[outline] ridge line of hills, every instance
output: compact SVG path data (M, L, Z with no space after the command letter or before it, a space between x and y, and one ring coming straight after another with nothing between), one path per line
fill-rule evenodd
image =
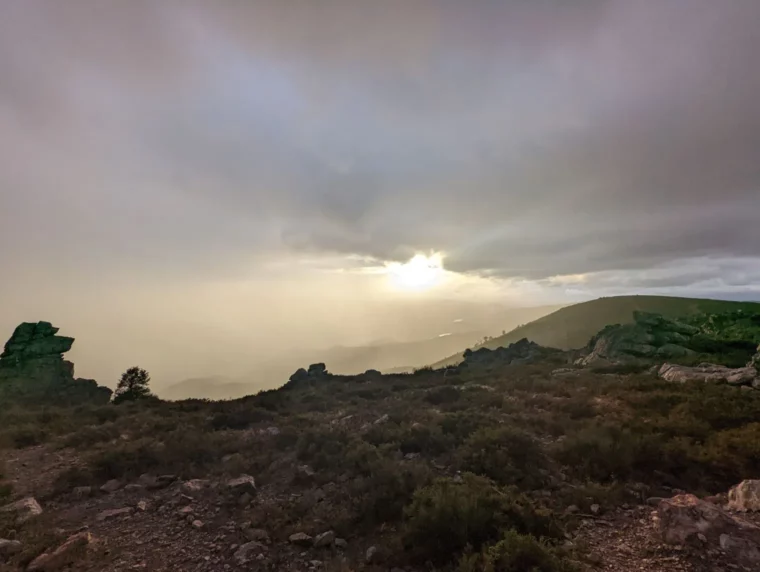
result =
M719 314L724 312L740 310L760 313L760 302L746 302L667 296L631 295L625 296L603 297L565 307L512 330L504 335L496 337L478 347L490 349L505 347L522 339L526 338L542 346L566 350L583 348L594 335L605 327L612 324L629 324L633 322L634 311L660 314L669 318L681 318L698 314ZM434 369L454 365L462 361L463 351L451 355L430 365Z

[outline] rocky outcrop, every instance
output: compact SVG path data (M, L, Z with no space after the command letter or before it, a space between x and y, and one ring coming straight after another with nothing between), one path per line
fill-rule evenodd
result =
M12 513L16 515L16 519L20 522L24 522L42 514L43 509L34 497L27 497L0 508L0 512L8 513Z
M91 534L85 531L72 536L61 545L54 550L43 554L34 559L29 565L27 570L31 572L54 572L70 566L83 559L93 543L93 538Z
M760 374L760 344L757 349L757 353L753 356L751 360L748 364L748 367L754 367Z
M459 367L471 368L488 369L509 365L524 364L532 363L544 359L550 355L562 353L558 350L553 348L546 348L524 338L506 347L499 347L492 350L484 347L476 350L467 349L463 355L464 360Z
M634 323L609 325L592 338L584 351L585 355L578 360L578 365L602 365L632 363L658 359L672 359L696 354L686 346L691 336L697 334L699 330L695 327L655 314L634 311Z
M760 480L745 480L729 490L727 508L730 510L741 512L753 512L760 511Z
M740 565L755 570L760 564L760 528L752 524L730 514L716 505L699 499L693 495L685 494L660 501L656 513L658 527L663 539L666 543L684 546L692 546L723 550L730 559Z
M329 373L324 363L317 363L309 366L308 370L303 368L298 369L295 373L290 376L289 381L284 387L292 387L306 383L324 380L332 377L332 374Z
M71 349L75 339L57 335L58 329L48 322L37 323L23 323L17 327L0 355L0 398L10 401L39 402L54 402L58 404L72 404L87 401L105 403L110 400L111 390L105 387L100 387L95 381L74 378L74 364L63 359L63 354Z
M752 367L730 368L725 366L705 363L692 367L666 363L657 370L659 377L667 381L683 383L695 381L718 383L726 383L739 386L744 385L750 386L758 384L758 371Z

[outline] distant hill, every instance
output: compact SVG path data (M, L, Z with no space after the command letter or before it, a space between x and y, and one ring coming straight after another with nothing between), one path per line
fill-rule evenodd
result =
M263 362L255 362L244 366L249 373L234 376L210 375L185 380L153 389L161 398L173 400L191 398L225 399L242 397L262 390L280 387L299 368L315 363L325 363L329 371L339 374L357 374L372 368L387 373L400 373L424 366L459 349L475 344L487 335L494 335L500 330L508 330L521 323L529 322L557 310L560 306L550 306L511 308L495 304L488 305L452 303L443 305L436 321L432 321L427 313L409 311L408 328L404 327L400 334L406 336L420 326L419 321L426 321L428 330L438 331L438 335L421 339L404 341L382 340L365 345L337 346L321 349L301 349L283 353Z
M607 297L569 306L514 329L506 334L492 339L482 346L492 349L497 347L506 346L525 337L543 346L565 349L574 349L583 347L589 342L590 338L607 325L629 323L633 322L633 312L637 310L661 314L668 317L677 318L700 313L712 314L742 309L748 311L760 313L760 302L740 302L717 300L643 295L641 296L629 296ZM460 363L465 347L459 352L433 364L433 368Z

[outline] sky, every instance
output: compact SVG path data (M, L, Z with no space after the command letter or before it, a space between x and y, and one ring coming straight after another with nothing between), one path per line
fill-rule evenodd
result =
M755 0L437 0L320 0L217 0L0 0L0 330L9 332L21 320L49 319L74 338L78 373L108 382L135 361L163 377L213 374L243 356L270 356L293 348L365 343L378 338L412 339L434 334L411 311L432 312L444 300L522 305L567 303L603 295L649 293L760 299L760 46L760 4ZM412 289L394 282L386 269L419 255L438 255L442 265L433 287Z

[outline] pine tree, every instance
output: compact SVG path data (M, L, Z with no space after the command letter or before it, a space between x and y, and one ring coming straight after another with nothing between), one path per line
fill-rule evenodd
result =
M132 367L122 374L115 392L113 400L114 404L118 404L126 401L130 401L152 397L153 395L148 387L150 380L150 376L146 370L138 367Z

